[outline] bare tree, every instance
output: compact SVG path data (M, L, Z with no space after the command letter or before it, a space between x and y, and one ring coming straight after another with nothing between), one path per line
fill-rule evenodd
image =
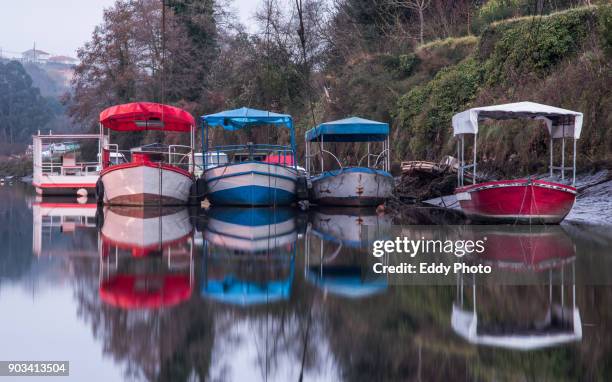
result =
M424 44L424 12L429 6L432 0L390 0L390 4L396 6L413 10L417 12L419 17L420 39L420 44Z
M179 102L189 95L191 84L199 80L193 69L190 52L193 48L184 27L169 9L162 23L162 3L157 0L145 0L129 1L119 1L111 8L105 10L102 24L96 27L89 42L79 49L78 55L81 62L76 67L72 82L73 92L67 100L70 116L76 121L87 124L94 124L99 111L110 105L141 100ZM161 79L163 73L164 79L163 87Z

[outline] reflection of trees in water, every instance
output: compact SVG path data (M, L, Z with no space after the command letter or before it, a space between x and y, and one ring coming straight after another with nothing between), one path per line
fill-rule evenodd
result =
M253 358L240 359L248 364L239 367L252 366L257 378L264 380L269 379L276 380L285 376L279 373L285 369L293 370L295 376L299 375L299 370L316 372L316 368L321 360L322 355L319 351L321 332L315 320L310 319L307 312L293 311L290 306L267 312L253 312L221 311L217 314L218 332L224 334L216 338L216 355L233 354L233 350L239 347L254 347L254 354L247 354ZM229 379L233 359L223 357L215 367L221 374L213 376L223 380Z
M117 362L124 362L126 366L125 372L127 377L151 380L163 380L176 381L187 380L192 374L202 379L206 379L210 366L212 349L214 338L214 317L207 303L198 299L197 294L193 294L190 299L173 307L154 310L124 310L104 304L99 298L98 281L99 266L97 261L82 259L75 259L76 295L79 305L78 315L91 325L94 337L102 340L104 354L110 354Z
M32 210L28 208L24 194L28 195L31 191L26 190L26 185L17 182L14 186L0 186L0 244L0 285L3 278L13 279L18 278L29 271L33 260L32 249Z
M244 366L230 363L237 348L248 342L255 343L257 379L277 376L279 370L290 370L316 373L320 365L326 362L320 346L325 340L320 324L321 318L315 307L311 314L312 297L301 281L295 281L290 301L247 307L240 307L211 302L198 296L196 287L190 299L174 307L154 311L132 310L122 310L105 304L100 300L98 286L99 266L97 261L92 259L72 259L75 272L76 295L79 305L78 316L91 325L93 335L102 341L104 353L111 355L118 363L125 363L126 377L150 380L166 380L177 381L186 380L194 375L203 380L210 378L213 349L216 353L215 359L228 353L230 362L225 365L215 365L218 374L211 377L222 380L226 379L230 369ZM247 331L235 331L239 325L246 325Z
M452 360L427 350L427 346L446 339L438 330L445 314L450 314L449 310L453 295L450 288L403 287L390 289L387 293L357 300L329 297L322 302L326 317L327 334L330 338L331 347L347 380L421 380L425 381L438 380L452 380L458 375L465 375L465 365L456 364L449 368L448 362Z
M456 295L455 286L426 287L414 286L391 287L383 294L355 300L327 295L303 279L303 272L296 272L290 299L286 302L250 307L240 307L206 301L195 293L190 300L174 308L153 312L123 311L102 304L98 296L98 262L85 259L73 259L80 316L91 325L94 336L102 340L104 353L126 364L126 375L158 380L185 380L191 375L206 379L227 379L232 368L253 366L231 362L246 360L233 358L248 342L255 344L256 354L247 362L255 361L253 379L283 379L282 371L289 369L297 376L302 367L305 375L322 375L331 358L344 380L369 380L612 380L612 369L608 361L612 355L612 312L608 308L612 302L612 287L578 287L576 299L584 325L582 342L538 351L522 352L473 346L453 333L450 322L451 308ZM548 289L545 285L524 287L491 287L478 289L478 315L489 321L509 320L508 313L518 320L541 316L542 306L548 302ZM303 264L296 264L296 269L303 269ZM247 330L236 330L242 324Z
M533 379L544 380L574 380L579 381L612 380L612 369L609 361L612 356L612 312L608 308L612 302L612 286L576 286L576 302L579 309L583 325L583 336L581 342L544 350L529 352L513 352L505 350L497 350L487 351L486 347L477 353L477 359L481 368L477 370L482 378L507 379L518 376L529 376ZM501 312L518 310L518 318L528 317L535 312L536 316L542 317L541 310L548 308L548 286L528 286L526 287L503 287L489 288L477 297L481 300L477 306L489 320L497 319ZM516 309L512 308L520 300L531 302ZM566 286L566 307L571 301L571 297ZM559 291L557 287L555 300L559 302Z
M612 354L612 312L607 308L612 302L612 287L578 287L576 297L583 323L583 338L581 342L535 351L512 351L484 346L474 347L453 333L450 322L452 304L455 292L454 287L441 286L437 287L404 286L391 289L387 294L356 301L334 298L322 301L327 335L330 339L331 348L347 380L420 380L424 381L457 380L612 380L612 368L608 362ZM511 319L504 315L511 314L519 323L525 319L540 316L548 304L548 286L501 287L479 288L478 316L492 322L502 319L507 322Z
M282 380L287 377L279 373L287 370L291 371L291 377L297 380L301 374L322 374L321 365L328 363L326 352L322 352L322 345L327 341L321 325L321 313L313 303L312 289L307 287L300 272L295 272L290 298L284 301L242 307L224 303L213 303L215 315L215 369L218 375L212 375L214 379L224 380L231 379L231 371L236 367L254 367L257 374L252 377L257 380ZM266 265L274 266L274 262L261 261L254 263L248 261L232 261L228 269L249 279L259 281L286 277L286 268L283 275L274 275ZM240 359L241 362L248 362L248 365L234 365L234 356L238 349L253 346L256 354L247 354L253 359ZM213 274L220 276L218 268Z

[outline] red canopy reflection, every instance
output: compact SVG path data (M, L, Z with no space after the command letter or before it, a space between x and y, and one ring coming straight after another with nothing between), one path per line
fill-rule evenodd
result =
M125 309L150 309L174 306L186 300L191 296L192 290L189 275L154 275L156 274L139 275L117 274L106 280L101 283L99 292L101 300L110 305Z

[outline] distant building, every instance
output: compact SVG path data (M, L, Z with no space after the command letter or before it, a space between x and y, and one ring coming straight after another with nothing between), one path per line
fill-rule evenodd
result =
M47 59L47 63L52 64L75 65L78 63L78 59L67 56L63 56L61 55L59 56L52 56Z
M24 62L40 64L46 63L48 59L49 55L50 54L41 50L33 49L31 49L24 52L22 52L22 61Z

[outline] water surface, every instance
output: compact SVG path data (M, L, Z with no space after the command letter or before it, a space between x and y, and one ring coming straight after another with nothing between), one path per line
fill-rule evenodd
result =
M360 238L363 226L383 228L399 223L426 224L442 220L439 211L415 210L404 213L401 220L369 211L326 209L305 213L291 209L260 209L214 208L204 211L177 208L145 210L122 208L98 210L94 204L70 199L37 199L26 185L0 186L0 360L70 360L70 380L263 380L270 381L473 380L612 380L612 289L606 279L611 260L609 227L565 225L555 230L525 232L509 242L522 244L521 250L505 244L508 237L501 235L499 257L485 259L507 278L541 280L531 285L501 285L490 282L473 286L471 278L460 276L451 286L398 285L391 279L371 272L374 260Z

